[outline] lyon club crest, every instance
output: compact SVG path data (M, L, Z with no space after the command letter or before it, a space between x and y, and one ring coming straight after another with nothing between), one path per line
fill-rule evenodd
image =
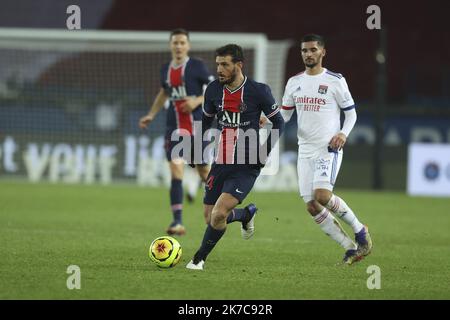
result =
M327 92L328 86L324 85L319 85L318 93L322 94L326 94Z

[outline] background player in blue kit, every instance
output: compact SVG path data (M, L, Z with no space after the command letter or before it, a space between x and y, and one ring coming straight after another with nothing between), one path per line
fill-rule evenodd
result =
M242 48L234 44L229 44L216 50L216 60L218 79L210 83L206 89L203 107L203 132L210 128L216 116L220 135L217 147L216 157L206 182L204 201L204 213L208 223L201 246L187 266L187 268L201 270L208 255L225 232L227 223L238 221L242 223L241 231L244 239L248 239L254 234L254 220L257 209L252 203L243 209L235 209L245 198L251 190L265 162L265 158L258 158L260 148L259 139L259 122L262 111L273 124L272 130L277 130L281 133L284 128L284 121L280 114L280 109L275 102L270 89L266 84L258 83L248 78L242 72L244 58ZM271 136L275 132L271 132L266 143L267 150L265 156L272 149ZM257 141L250 139L248 144L245 139L253 134Z
M202 61L187 56L190 50L189 33L183 29L176 29L171 32L170 39L170 47L172 55L172 60L161 67L161 87L148 114L140 118L139 124L140 128L146 128L154 119L165 103L168 98L170 103L167 115L165 141L166 156L169 163L171 175L170 202L173 215L173 221L169 226L166 232L170 235L176 234L181 235L185 233L185 228L182 223L183 195L182 181L184 172L184 159L191 163L190 154L173 155L172 151L178 140L187 135L194 136L194 121L202 121L202 111L200 107L203 102L203 87L214 79ZM205 162L196 166L201 179L205 181L210 168ZM172 133L176 139L172 141Z

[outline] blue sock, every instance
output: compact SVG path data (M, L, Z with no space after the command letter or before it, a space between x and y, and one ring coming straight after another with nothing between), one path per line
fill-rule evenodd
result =
M183 195L182 180L177 179L173 179L172 181L171 179L170 197L171 209L172 209L174 224L182 224L182 205Z
M194 263L197 263L196 264L201 260L205 260L216 244L221 238L225 232L226 229L221 230L217 230L213 228L209 223L208 225L204 235L200 249L197 252L194 257Z
M245 209L233 209L227 218L227 224L231 223L235 221L240 221L242 222L247 220L248 218L248 211Z

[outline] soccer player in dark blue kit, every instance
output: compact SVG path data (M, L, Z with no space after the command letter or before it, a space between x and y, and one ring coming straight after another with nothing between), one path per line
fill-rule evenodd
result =
M220 135L217 147L216 157L206 181L204 201L204 213L208 223L201 246L187 266L188 269L203 270L204 263L208 255L225 232L227 224L236 221L241 221L241 232L244 239L248 239L254 234L254 220L257 209L255 205L251 204L242 209L234 208L242 202L251 190L272 148L272 134L275 138L277 133L281 133L284 128L284 122L270 89L266 84L255 82L243 74L242 70L244 59L242 48L234 44L229 44L216 50L216 62L218 79L210 83L206 89L204 98L202 128L204 133L211 127L213 120L216 116ZM259 123L262 111L271 122L273 126L268 138L264 145L260 147L259 134ZM251 132L256 139L246 139L252 136Z
M174 147L183 136L191 136L195 135L194 121L201 121L202 117L203 90L205 85L214 79L202 61L188 56L190 48L189 35L185 29L174 29L170 35L170 47L172 55L171 62L164 64L161 69L161 88L153 103L148 114L140 118L139 125L142 129L147 127L154 119L165 103L168 98L171 102L167 112L166 125L165 144L166 156L169 163L171 175L170 201L173 217L173 221L166 230L169 235L181 235L185 233L185 228L182 223L182 215L183 191L182 182L184 171L184 160L192 164L191 154L173 154ZM200 163L196 166L199 175L204 182L211 168L206 163Z

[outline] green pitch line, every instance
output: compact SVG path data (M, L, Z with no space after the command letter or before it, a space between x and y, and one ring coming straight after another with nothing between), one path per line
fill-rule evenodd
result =
M153 239L163 234L171 219L167 190L125 186L95 186L32 184L1 181L0 186L0 299L450 299L450 232L450 199L412 198L400 193L384 193L337 191L369 227L374 241L373 253L357 265L341 267L334 266L342 257L344 250L323 234L306 212L303 204L297 193L252 193L243 205L254 201L259 207L254 238L247 241L240 238L240 224L229 224L227 232L208 259L203 273L184 269L201 241L205 227L202 214L201 191L193 205L185 204L184 220L188 234L178 238L183 248L182 262L173 269L161 270L152 264L147 255L148 247ZM80 267L81 290L67 290L67 267L74 264ZM370 265L380 266L381 274L381 289L368 290L366 283L369 275L366 271Z

